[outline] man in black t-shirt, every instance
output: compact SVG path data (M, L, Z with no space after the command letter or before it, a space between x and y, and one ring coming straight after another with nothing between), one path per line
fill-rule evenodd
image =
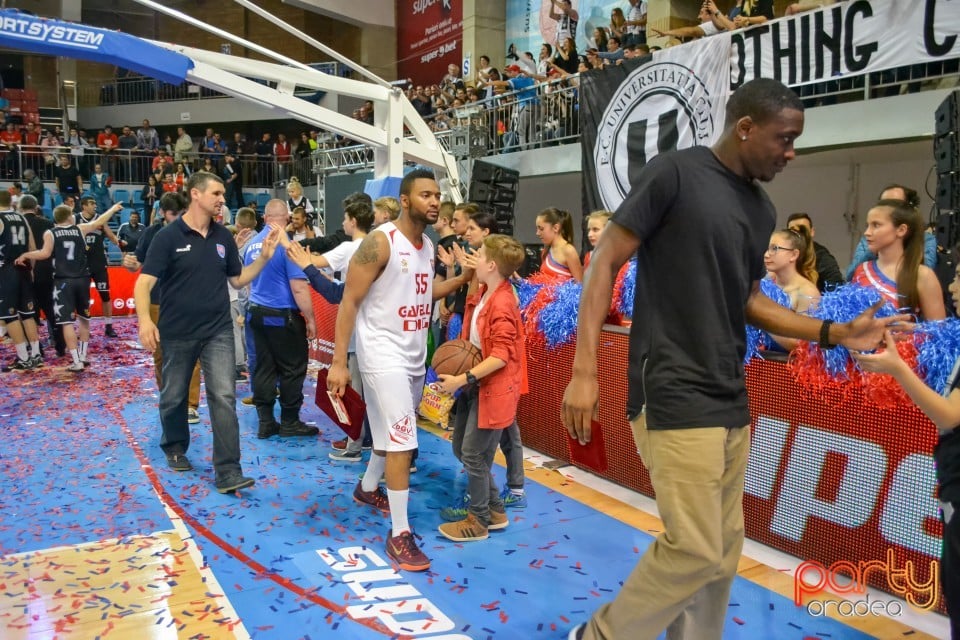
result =
M840 342L852 349L875 349L886 327L907 317L873 318L879 304L850 323L837 324L795 314L761 294L759 284L765 273L763 257L776 221L775 209L757 181L770 181L795 157L794 141L803 131L803 104L791 90L773 79L756 79L741 86L728 100L724 132L713 148L699 146L656 156L640 170L593 253L581 298L573 374L563 399L562 419L571 436L586 445L598 402L598 348L618 269L634 254L638 259L634 312L630 336L627 410L638 450L650 476L665 531L651 544L613 602L602 606L587 623L572 630L569 637L591 640L660 635L662 631L691 638L720 639L728 612L728 598L741 553L744 531L742 499L750 440L750 419L743 368L746 321L771 333L819 342L825 349Z
M112 307L109 286L109 276L106 253L105 240L108 239L119 247L120 241L111 229L104 224L85 233L88 269L101 299L102 314L105 321L104 336L113 338L117 337L112 325ZM96 199L91 196L84 196L81 200L81 211L76 218L77 224L90 223L95 219L97 211Z
M60 205L54 209L55 227L44 234L42 248L22 255L17 262L26 266L28 260L45 260L52 257L54 268L54 310L57 324L63 327L65 343L73 361L66 370L76 372L82 371L87 363L87 349L89 341L89 321L88 310L90 273L88 267L85 234L105 225L114 214L122 209L122 204L116 203L106 212L93 220L79 224L74 224L74 215L68 206ZM73 326L74 316L80 324L79 340Z
M57 188L63 200L65 200L68 193L78 199L83 190L83 182L80 172L72 161L72 156L64 154L60 158L60 164L54 171L54 177Z

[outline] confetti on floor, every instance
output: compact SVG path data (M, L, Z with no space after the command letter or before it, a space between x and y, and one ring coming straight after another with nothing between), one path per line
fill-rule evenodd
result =
M352 501L352 491L365 465L329 460L329 444L342 436L308 400L301 417L321 428L320 437L258 440L256 410L239 402L250 391L246 382L236 385L244 470L258 484L233 496L214 491L209 416L204 401L188 453L195 471L180 474L168 470L160 447L152 359L136 346L136 324L117 320L118 340L105 340L95 324L91 368L77 375L65 371L65 359L34 372L0 374L0 452L0 637L12 640L31 638L254 638L258 640L337 637L356 639L398 637L459 639L484 638L558 640L616 592L653 537L545 486L530 481L527 488L529 508L510 511L510 526L480 543L453 544L438 534L439 511L463 492L467 480L450 452L449 438L422 431L417 473L412 476L410 519L433 566L427 573L396 572L386 559L384 544L390 520ZM870 637L836 621L812 618L784 597L738 577L724 639L827 637L840 640ZM304 395L313 398L312 382Z

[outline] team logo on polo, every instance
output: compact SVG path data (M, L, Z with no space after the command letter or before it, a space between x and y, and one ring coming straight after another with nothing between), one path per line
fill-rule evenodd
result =
M221 259L225 258L225 249L224 245L218 243L216 246L218 255Z
M594 152L597 184L605 208L615 211L630 190L631 178L653 156L669 150L709 144L713 141L715 124L711 109L711 96L705 80L688 67L674 62L654 62L636 68L620 85L605 110L598 128Z

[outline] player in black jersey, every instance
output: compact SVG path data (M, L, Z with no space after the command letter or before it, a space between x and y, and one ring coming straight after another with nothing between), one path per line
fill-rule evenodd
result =
M16 262L25 253L36 248L29 224L21 214L11 210L11 198L8 192L0 190L0 323L4 324L16 348L17 356L10 369L24 371L41 366L38 331L35 319L35 302L33 290L33 281L30 269L17 266Z
M73 213L69 206L61 205L54 209L55 228L44 233L42 248L22 254L16 262L25 266L28 260L43 260L53 256L54 274L54 311L58 325L62 325L67 348L74 362L68 367L68 371L82 371L87 360L87 348L89 340L89 319L88 312L90 272L88 268L85 235L104 226L114 214L122 210L122 203L117 203L106 212L93 220L75 225ZM73 326L74 316L80 323L79 340Z
M95 284L102 303L102 312L105 322L105 336L110 337L118 337L112 326L112 308L110 295L105 242L107 238L119 247L120 243L117 237L109 227L105 225L85 233L87 253L87 264L91 278ZM84 196L81 200L81 211L76 218L77 224L90 223L95 219L97 211L97 203L95 198L91 196Z

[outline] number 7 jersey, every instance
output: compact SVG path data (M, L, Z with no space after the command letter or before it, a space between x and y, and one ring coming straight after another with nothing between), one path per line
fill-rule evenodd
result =
M85 238L77 225L63 226L58 226L47 232L52 234L54 238L53 263L54 277L58 279L69 278L88 278L90 274L88 269Z
M390 256L383 270L370 287L358 310L356 326L358 363L361 372L402 371L418 376L424 372L427 338L432 316L432 288L434 273L434 245L425 235L421 236L421 245L417 247L407 239L394 223L389 222L379 226L373 233L382 232L388 240Z

